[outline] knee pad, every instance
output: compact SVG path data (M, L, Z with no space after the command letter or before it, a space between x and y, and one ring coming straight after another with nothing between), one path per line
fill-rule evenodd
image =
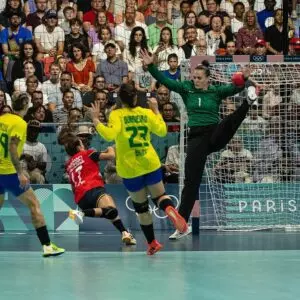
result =
M152 200L156 207L158 207L158 202L162 197L166 195L166 192L163 193L163 194L155 198L152 198Z
M134 208L136 213L139 214L145 213L149 211L149 205L148 201L142 202L144 203L139 203L132 201L133 205Z
M109 206L109 207L102 208L102 213L101 218L105 218L111 220L115 219L118 215L118 210L116 208L112 207Z
M174 206L174 205L171 199L168 195L165 194L167 193L164 193L160 196L152 199L152 200L156 207L160 208L160 209L164 210L169 206L175 207ZM158 202L161 198L162 200L158 205Z

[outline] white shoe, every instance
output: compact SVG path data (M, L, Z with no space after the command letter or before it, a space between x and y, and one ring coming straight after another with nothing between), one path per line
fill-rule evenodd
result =
M181 239L181 238L186 236L192 233L192 228L189 224L187 231L183 233L181 233L177 230L171 235L169 237L170 240L176 240Z
M82 224L83 222L84 213L78 210L70 210L69 213L69 218L70 218L78 225Z
M126 244L127 245L136 245L136 240L131 233L130 233L126 231L122 232L122 242Z
M252 102L250 103L254 103L257 99L258 97L256 93L256 89L255 86L249 86L247 89L247 95L248 99Z

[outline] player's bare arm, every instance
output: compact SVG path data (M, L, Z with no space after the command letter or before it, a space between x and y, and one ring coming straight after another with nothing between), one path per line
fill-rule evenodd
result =
M115 158L115 152L113 147L108 147L106 150L106 151L100 153L99 158L101 160L111 160Z
M20 183L21 186L23 187L29 184L29 180L24 174L22 171L22 169L19 158L17 149L20 141L20 139L18 136L14 136L10 138L9 149L11 160L19 177Z

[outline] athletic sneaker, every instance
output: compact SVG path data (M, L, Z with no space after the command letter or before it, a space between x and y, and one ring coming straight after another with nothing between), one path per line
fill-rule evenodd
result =
M157 252L163 247L162 244L160 244L157 240L153 240L149 245L148 243L147 255L153 255Z
M69 218L70 218L78 225L82 224L83 222L84 213L78 210L70 210L69 213Z
M131 233L130 233L126 231L122 232L122 242L126 244L127 245L136 245L136 240Z
M178 212L174 207L170 206L168 206L165 211L165 212L169 219L170 219L177 230L182 233L186 232L188 228L188 226L185 220Z
M57 247L54 243L50 243L50 245L46 246L48 245L43 245L43 257L56 256L63 254L65 251L65 249Z
M188 227L188 228L186 232L182 233L181 233L177 230L171 235L169 237L170 240L176 240L181 239L181 238L186 236L192 233L192 228L189 224Z

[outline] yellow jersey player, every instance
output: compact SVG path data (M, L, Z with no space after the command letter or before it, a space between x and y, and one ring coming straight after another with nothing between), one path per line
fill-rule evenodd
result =
M123 178L123 182L131 198L143 232L147 240L148 244L147 254L152 255L161 249L162 245L155 239L152 219L147 198L147 188L151 195L152 200L157 207L163 210L173 223L177 230L184 233L187 229L187 225L185 221L179 214L175 208L171 198L166 194L162 179L161 163L157 154L150 141L150 134L153 133L159 136L165 136L167 133L167 128L159 112L157 102L154 98L149 99L149 105L151 109L142 108L137 106L137 97L135 88L128 84L123 84L120 88L119 94L123 107L112 111L109 120L107 127L98 120L100 106L97 102L92 106L91 113L94 124L98 133L105 139L109 141L115 140L116 146L116 167L118 175Z
M8 113L0 116L0 206L2 207L4 200L4 194L6 190L13 194L23 203L29 208L31 215L32 223L36 230L37 235L43 247L43 255L44 257L61 255L65 250L58 247L50 241L49 235L46 226L44 217L40 209L40 205L32 189L29 184L29 179L25 176L21 167L19 158L22 152L25 141L26 141L27 125L23 118L27 111L29 99L26 93L22 93L13 97L12 105L14 113L12 114Z

